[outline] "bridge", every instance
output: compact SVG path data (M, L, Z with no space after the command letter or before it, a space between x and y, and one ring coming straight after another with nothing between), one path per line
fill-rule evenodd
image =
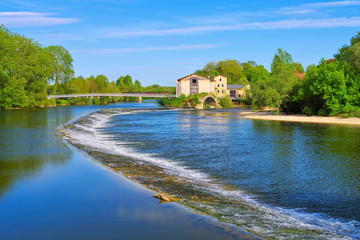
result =
M154 98L175 97L175 95L170 94L166 92L167 93L161 92L140 92L132 93L128 92L126 93L92 93L76 94L72 94L52 95L48 95L48 99L57 99L68 98L72 98L89 97L87 98L100 97L138 97L140 102L141 102L143 97L150 98Z

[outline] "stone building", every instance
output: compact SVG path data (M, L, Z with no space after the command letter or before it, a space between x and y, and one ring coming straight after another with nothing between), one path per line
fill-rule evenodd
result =
M244 97L246 94L246 89L249 89L249 85L227 85L227 77L221 75L214 77L214 79L207 78L196 74L192 74L181 78L176 81L176 95L177 97L183 94L187 95L192 94L207 93L214 94L219 97L223 97L228 96L235 100Z

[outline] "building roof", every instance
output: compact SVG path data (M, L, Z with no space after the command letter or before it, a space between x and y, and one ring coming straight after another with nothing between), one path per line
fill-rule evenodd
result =
M184 79L194 76L201 78L204 80L206 80L215 81L208 78L201 76L197 74L191 74L189 75L184 77L177 80L178 82Z
M246 85L227 85L227 88L228 90L233 89L240 89L244 87Z
M305 73L298 73L297 69L296 71L295 69L295 75L299 76L301 79L302 81L305 77Z

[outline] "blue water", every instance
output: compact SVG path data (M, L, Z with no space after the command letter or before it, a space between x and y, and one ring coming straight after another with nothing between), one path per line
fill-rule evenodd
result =
M81 116L85 116L101 109L116 108L139 108L158 107L157 102L140 104L136 103L121 103L112 105L92 106L71 106L51 108L0 111L0 240L19 240L28 239L32 240L97 239L226 239L259 239L244 233L240 230L226 225L219 225L209 218L194 214L174 204L158 204L157 200L152 197L153 192L143 189L96 163L76 150L57 135L57 128L65 123Z
M360 126L350 126L301 123L292 123L245 119L241 117L240 110L178 110L136 109L127 112L116 110L110 113L100 112L88 118L94 122L83 127L84 133L96 129L94 138L81 137L81 131L76 132L78 139L89 140L84 144L104 151L126 155L168 169L169 174L187 178L195 185L204 186L231 198L238 196L243 201L260 209L258 214L269 214L264 224L253 223L253 215L247 218L241 214L236 214L236 210L223 206L225 220L239 225L244 224L251 230L269 233L269 236L277 236L270 228L277 224L289 227L313 228L333 234L333 238L343 237L360 238ZM225 214L225 210L234 212L233 216Z

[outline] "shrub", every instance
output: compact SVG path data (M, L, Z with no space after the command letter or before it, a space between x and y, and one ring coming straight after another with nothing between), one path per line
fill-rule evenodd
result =
M219 103L222 108L232 108L233 106L232 102L230 98L231 97L226 97L228 96L224 97L223 97L219 99Z
M56 102L57 105L70 105L70 104L67 100L63 99L57 99Z
M171 106L171 99L167 97L166 98L162 98L158 99L158 103L163 106Z

